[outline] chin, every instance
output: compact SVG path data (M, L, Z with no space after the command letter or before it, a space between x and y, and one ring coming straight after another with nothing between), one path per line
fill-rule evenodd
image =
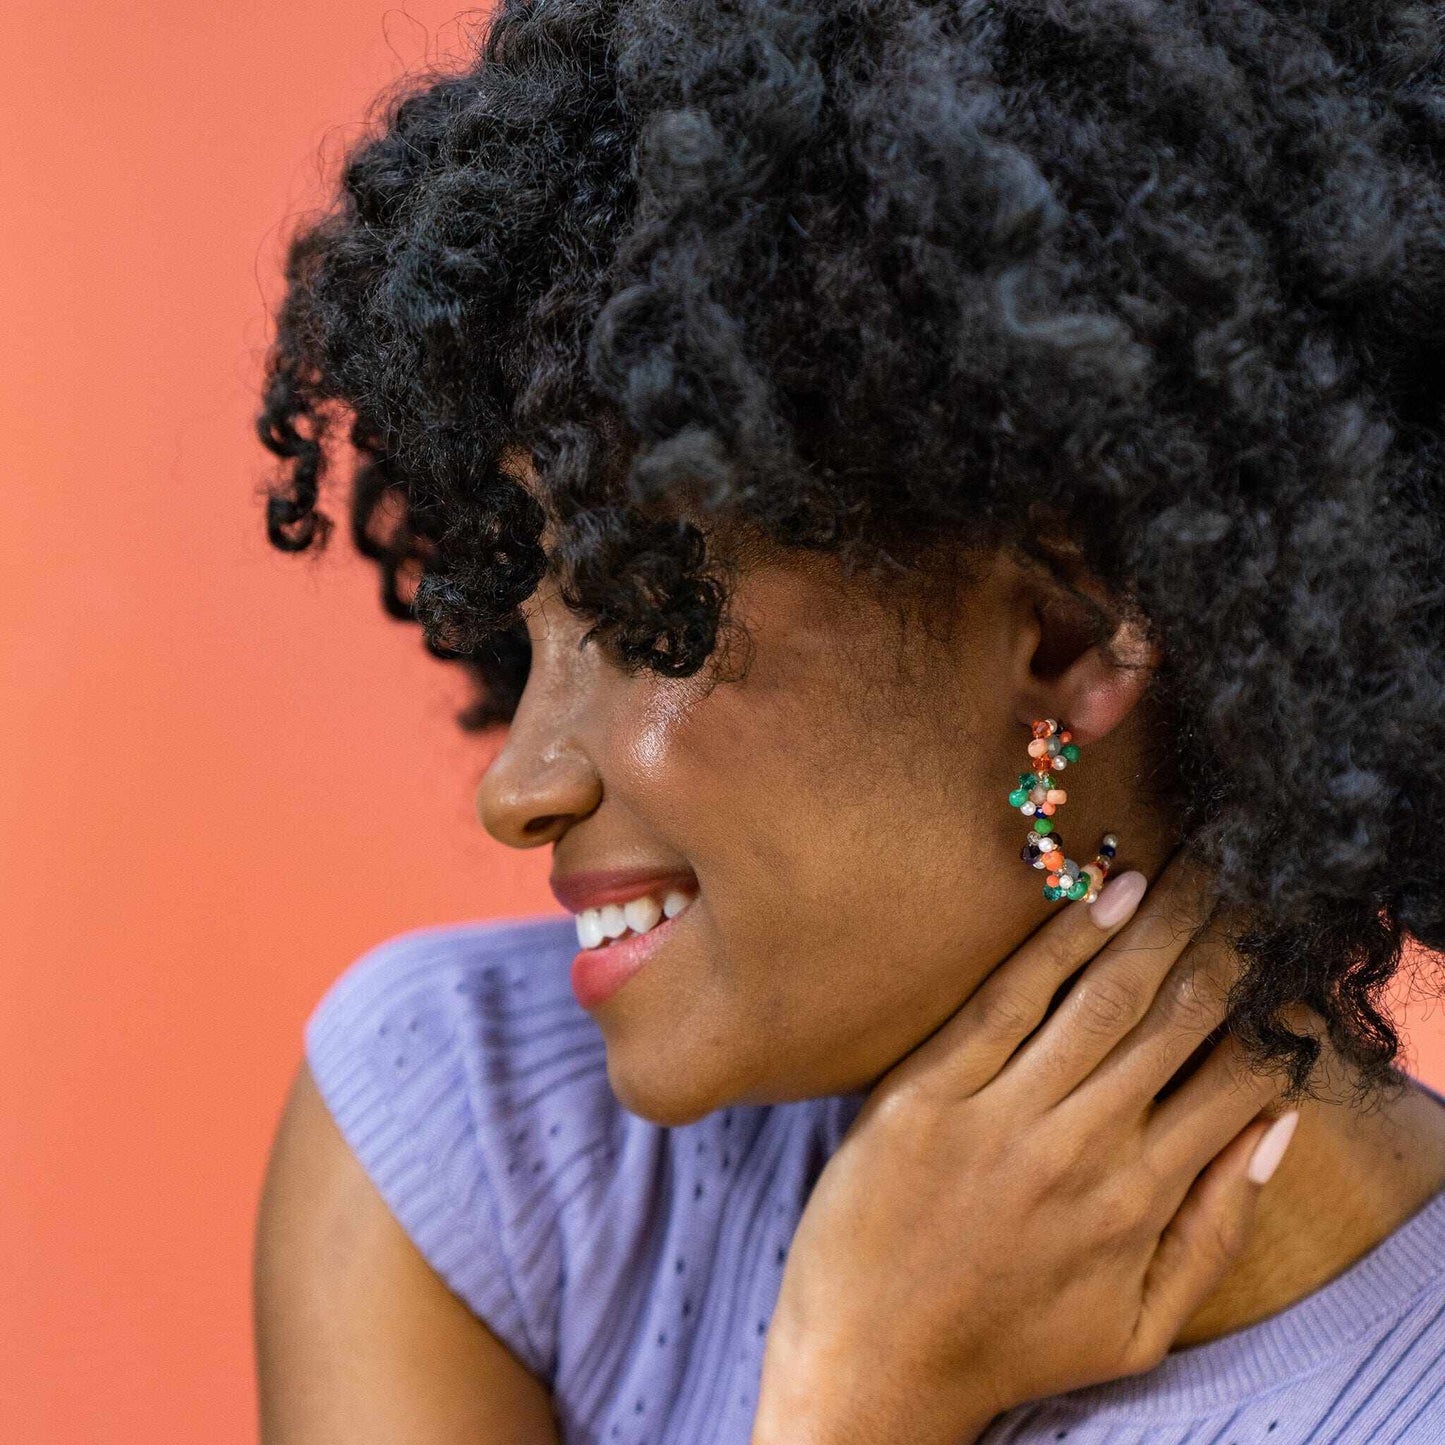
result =
M681 1079L657 1066L665 1061L655 1055L649 1060L650 1068L632 1069L614 1057L613 1049L609 1049L607 1055L608 1080L622 1106L639 1117L664 1127L678 1127L693 1123L734 1101L706 1087L706 1082L695 1078Z

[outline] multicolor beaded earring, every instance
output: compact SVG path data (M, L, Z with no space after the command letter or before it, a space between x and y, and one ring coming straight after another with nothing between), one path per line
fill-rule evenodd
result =
M1009 793L1009 804L1035 820L1020 857L1033 868L1047 871L1042 895L1051 902L1063 898L1093 902L1102 887L1115 856L1118 841L1113 833L1105 834L1095 860L1082 866L1064 855L1062 837L1056 833L1052 815L1068 800L1066 791L1056 786L1054 775L1079 759L1079 750L1066 726L1056 719L1040 719L1032 723L1033 740L1027 746L1034 771L1018 774L1018 787Z

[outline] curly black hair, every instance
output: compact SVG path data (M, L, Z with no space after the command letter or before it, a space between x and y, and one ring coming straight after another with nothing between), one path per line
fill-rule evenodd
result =
M1445 948L1445 542L1445 21L1437 4L1373 0L498 0L457 69L413 78L385 98L379 125L348 154L336 204L293 238L258 432L283 465L268 492L269 539L301 551L328 534L318 495L338 428L357 463L349 508L354 542L379 564L387 610L421 622L431 652L464 662L477 684L463 727L505 725L524 686L530 653L519 607L547 575L623 667L687 677L717 651L731 592L707 518L736 519L783 546L825 550L870 576L932 553L1007 545L1034 556L1059 518L1095 574L1144 618L1164 657L1152 686L1167 704L1186 848L1213 872L1219 899L1247 912L1230 1024L1256 1057L1307 1090L1320 1045L1282 1022L1286 1004L1311 1005L1365 1089L1399 1085L1399 1040L1382 995L1410 941ZM518 446L537 468L534 495L504 465Z

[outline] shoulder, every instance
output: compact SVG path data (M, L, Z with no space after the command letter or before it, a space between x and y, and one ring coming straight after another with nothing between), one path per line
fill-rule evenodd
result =
M731 1407L752 1389L789 1239L811 1187L863 1096L726 1107L683 1127L658 1125L625 1109L610 1086L603 1033L571 993L569 971L577 946L572 919L543 917L419 929L388 939L357 959L327 991L306 1025L308 1063L338 1126L421 1253L454 1291L550 1390L565 1416L636 1428L639 1401L705 1411L725 1375ZM732 1332L748 1320L747 1347L736 1351Z
M610 1157L620 1108L608 1085L602 1036L571 994L568 972L577 944L572 918L544 916L452 924L412 930L381 942L356 959L325 992L305 1025L305 1051L316 1085L344 1137L417 1247L453 1291L506 1342L535 1375L547 1379L555 1365L555 1282L549 1264L557 1253L561 1183L595 1180Z

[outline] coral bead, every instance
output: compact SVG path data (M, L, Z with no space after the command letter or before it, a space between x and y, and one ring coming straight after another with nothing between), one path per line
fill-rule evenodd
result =
M1046 816L1052 815L1055 810L1055 805L1048 802L1044 802L1037 805L1037 812Z
M1067 794L1065 790L1059 789L1050 789L1046 791L1045 799L1048 803L1056 805L1061 805L1067 802Z
M1055 873L1049 873L1046 877L1046 882L1048 886L1055 888L1060 887L1062 879L1060 874Z
M1072 732L1066 729L1059 732L1059 738L1060 742L1066 744L1072 741Z
M1080 872L1092 879L1094 888L1101 887L1104 880L1104 873L1094 862L1085 865Z
M1038 758L1048 755L1048 749L1047 742L1040 738L1037 738L1030 742L1027 749L1028 753L1031 757Z

